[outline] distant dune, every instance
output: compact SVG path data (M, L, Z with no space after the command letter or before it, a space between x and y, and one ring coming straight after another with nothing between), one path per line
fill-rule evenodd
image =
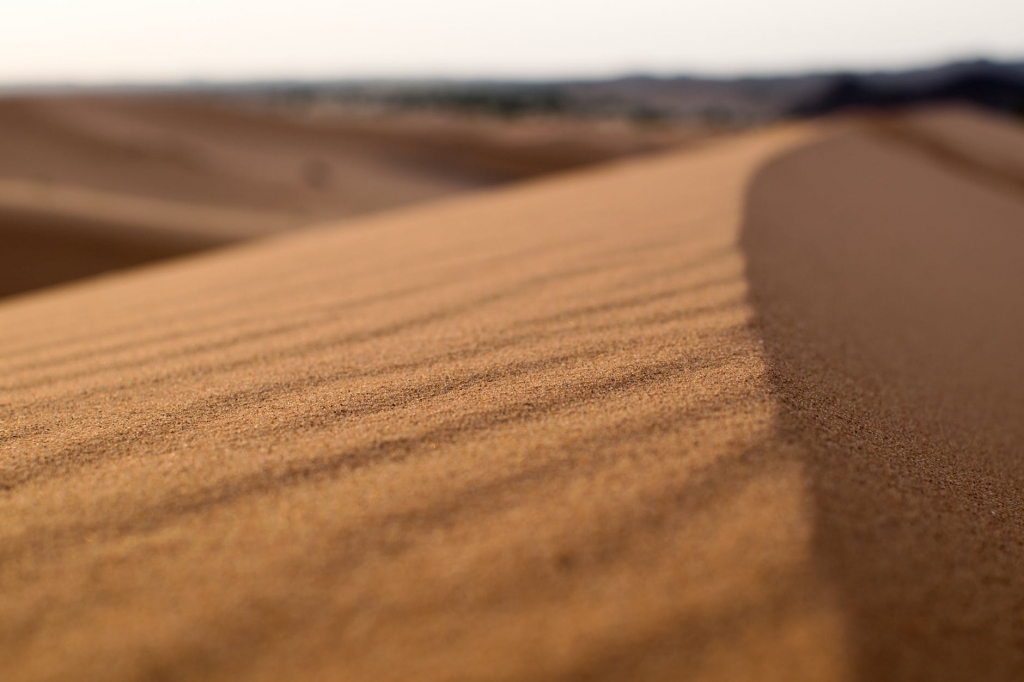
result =
M993 130L1001 159L1024 149L1024 135L1014 123L949 112L892 121L856 119L763 130L680 152L629 161L287 234L0 302L0 659L7 680L411 680L1008 680L1024 676L1024 458L1024 195L992 175L1003 168L974 131ZM965 156L990 169L981 174L954 160ZM184 202L197 187L159 200Z
M915 111L896 119L895 127L890 127L899 139L916 145L939 161L974 176L980 183L1000 186L1009 191L1024 191L1024 138L1022 132L1024 121L964 108L934 108Z
M0 296L97 273L309 224L422 201L455 192L525 178L675 144L700 136L693 130L661 132L578 123L476 121L465 117L385 117L293 116L206 96L84 96L0 98L0 279Z

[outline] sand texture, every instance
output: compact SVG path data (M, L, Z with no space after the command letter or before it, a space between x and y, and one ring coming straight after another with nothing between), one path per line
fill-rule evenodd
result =
M893 131L908 124L869 121L787 127L752 133L692 150L619 163L283 235L0 302L0 666L6 680L814 680L1019 679L1024 673L1024 270L1024 199L1007 183L991 183Z

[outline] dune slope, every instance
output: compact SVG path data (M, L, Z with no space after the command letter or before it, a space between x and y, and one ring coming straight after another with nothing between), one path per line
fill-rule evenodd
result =
M1024 670L1024 399L1024 197L1007 182L984 183L974 167L937 160L929 150L892 141L888 131L884 135L847 134L801 149L772 162L752 184L744 231L753 297L765 337L776 395L784 402L782 431L804 447L817 513L815 551L834 585L841 587L862 679L1019 679ZM1022 144L1024 133L1011 128L1003 132ZM963 119L951 118L943 123L959 127Z
M1011 191L1024 192L1024 120L981 110L962 108L939 108L915 111L901 116L897 130L910 142L916 142L923 151L929 152L936 159L959 167L962 173L971 174L984 184L1003 186Z
M960 175L908 146L862 130L795 128L761 132L695 151L617 165L282 237L0 303L0 662L10 679L680 679L737 680L908 679L976 671L975 680L1020 673L1019 536L1020 361L1017 271L1022 201Z

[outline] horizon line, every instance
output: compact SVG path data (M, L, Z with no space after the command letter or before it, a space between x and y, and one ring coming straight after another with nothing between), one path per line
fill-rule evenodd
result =
M976 54L949 58L928 60L901 66L896 65L864 68L836 66L827 66L789 69L782 68L774 71L739 70L720 73L706 70L684 70L629 68L592 74L568 73L544 76L522 74L497 75L418 74L394 75L309 75L197 76L137 78L83 79L46 79L15 81L0 80L0 94L15 92L28 92L128 90L153 90L241 88L305 85L412 85L416 84L515 85L552 85L582 83L595 83L644 78L659 80L689 80L715 82L730 82L748 80L780 80L844 75L879 76L919 72L976 64L1013 67L1024 64L1024 56L1004 58Z

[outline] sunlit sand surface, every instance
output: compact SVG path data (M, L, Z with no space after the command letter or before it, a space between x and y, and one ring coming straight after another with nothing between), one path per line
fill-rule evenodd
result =
M0 301L0 655L6 679L415 680L629 679L770 680L1011 679L1023 672L1024 484L1024 200L993 161L983 176L922 147L921 137L975 149L973 126L991 126L1020 146L1021 127L961 113L946 118L839 121L769 129L678 151L440 199Z

